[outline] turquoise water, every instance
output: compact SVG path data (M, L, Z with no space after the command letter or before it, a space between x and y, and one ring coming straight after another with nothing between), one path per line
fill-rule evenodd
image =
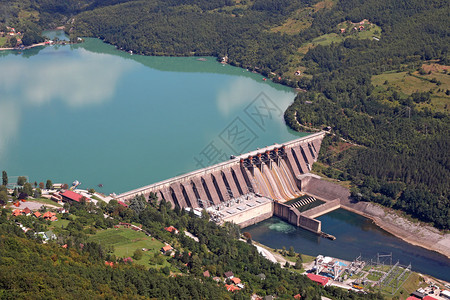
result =
M263 81L260 75L219 63L207 56L203 62L196 57L179 58L173 57L146 57L125 53L96 39L87 39L85 43L74 45L38 47L22 52L9 51L0 53L0 170L6 170L9 176L29 176L31 182L47 181L70 183L79 179L82 188L94 188L105 193L119 193L165 179L225 160L234 155L272 144L290 140L302 135L291 131L284 124L282 113L293 100L295 95L290 88ZM260 116L256 116L255 111L259 106ZM270 104L264 111L262 103Z

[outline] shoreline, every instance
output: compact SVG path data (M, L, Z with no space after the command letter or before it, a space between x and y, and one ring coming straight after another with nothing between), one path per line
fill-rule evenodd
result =
M17 48L0 48L0 51L11 50L20 50L18 51L30 49L35 47L44 46L45 46L45 43L43 42L41 43L33 44L29 46L27 46L21 49Z
M395 211L389 211L386 213L385 209L388 210L390 209L379 207L372 203L367 202L363 203L356 203L350 206L346 203L341 203L341 208L365 217L373 221L373 223L382 229L396 237L410 244L424 248L424 249L438 253L450 259L450 234L442 233L437 229L428 225L414 223L401 216ZM389 218L394 218L400 222L404 222L405 226L409 226L416 231L420 229L422 230L421 235L406 228L403 228L397 224L388 221ZM359 206L367 206L361 210L361 207L350 207L358 204L363 204ZM438 244L443 241L446 241L448 245ZM428 241L425 236L425 242L423 235L428 235ZM441 234L441 238L435 237ZM379 215L382 213L386 214L383 216ZM436 245L440 245L440 247L436 247ZM375 213L374 210L378 210Z

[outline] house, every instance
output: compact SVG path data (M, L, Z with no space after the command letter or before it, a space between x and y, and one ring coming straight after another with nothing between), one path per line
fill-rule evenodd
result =
M162 248L161 250L163 254L167 254L171 252L173 250L172 246L168 245L167 245L163 247Z
M341 28L340 31L340 33L345 33L346 31L346 29L345 28Z
M301 295L300 294L296 294L294 297L294 299L301 299Z
M324 276L317 275L315 274L310 273L306 275L308 276L307 277L313 281L314 281L324 286L328 283L328 278Z
M41 217L42 215L40 212L36 211L33 215L37 218Z
M296 76L300 76L301 75L301 71L299 70L298 70L293 74Z
M206 277L210 277L210 274L208 270L205 270L207 271L203 272L203 276Z
M120 205L126 208L128 207L128 205L122 201L118 200L120 201L117 201L119 205Z
M172 226L168 226L170 227L165 227L164 229L169 232L173 233L178 234L179 231L174 227Z
M216 276L217 277L213 277L213 280L217 282L220 282L222 280L220 278Z
M240 290L240 288L236 286L232 285L230 285L226 284L225 286L227 290L227 291L231 291L232 292Z
M90 199L86 197L82 196L82 195L69 190L67 190L59 195L63 196L62 197L64 201L69 202L73 201L78 202L79 202L83 199L81 198L85 198L87 202L91 200Z
M266 279L266 275L262 273L257 275L261 280L265 280Z
M16 216L15 217L20 215L23 213L18 209L17 209L12 212L12 216Z
M56 221L57 220L56 213L55 213L48 211L46 212L41 216L44 218L44 219L52 221Z
M241 283L241 282L240 278L236 277L232 277L234 278L231 278L231 281L236 285Z
M225 272L224 275L227 279L231 279L235 276L234 275L232 271L227 271L229 272Z
M26 215L27 216L31 214L31 210L27 207L26 208L22 210L22 213Z
M61 207L57 209L57 212L63 214L64 213L68 213L68 212L65 208Z

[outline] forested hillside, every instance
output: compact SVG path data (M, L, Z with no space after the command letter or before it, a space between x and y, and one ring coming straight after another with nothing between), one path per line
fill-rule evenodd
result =
M321 287L304 276L273 263L261 256L254 247L247 242L239 241L239 227L231 224L221 227L209 221L209 217L198 218L179 209L171 210L169 204L163 201L158 205L154 196L148 200L138 196L132 200L128 209L114 201L107 204L100 202L98 206L86 202L74 203L70 206L71 214L62 216L70 222L62 228L55 228L54 232L59 238L44 245L34 233L35 223L44 226L40 220L32 216L23 216L13 217L5 209L1 212L0 220L0 298L5 299L75 298L88 299L248 299L255 293L261 296L268 295L276 295L282 299L290 299L297 294L301 294L302 299L320 299L320 295L341 299L383 299L380 294L371 294L363 295L333 287ZM97 232L118 224L120 221L137 223L155 239L166 242L174 246L175 252L173 256L155 253L155 261L149 269L136 264L130 259L114 255L109 247L90 241L89 237ZM228 292L223 282L223 274L230 270L243 281L245 288L236 292ZM174 226L180 230L180 234L173 234L163 229L167 226ZM20 222L31 228L26 234L14 222ZM186 230L198 237L199 243L182 233ZM166 267L158 266L159 258L170 263ZM208 270L212 277L204 277L203 272ZM130 252L141 253L142 249L130 249ZM212 279L213 275L221 278L219 283ZM261 280L258 274L265 274L265 280ZM140 260L135 253L133 257ZM105 219L104 214L111 216Z
M353 21L369 17L383 28L381 41L367 41L347 40L343 43L314 47L302 58L312 75L311 79L301 82L308 92L298 95L294 103L285 113L286 122L294 128L301 128L300 124L319 128L330 126L335 134L362 146L338 153L325 146L320 160L333 167L328 171L341 180L349 180L356 186L352 191L356 199L377 202L390 207L398 208L421 220L433 223L437 228L450 229L450 211L449 190L450 186L449 141L448 89L450 89L448 75L445 69L426 75L424 61L434 60L433 63L448 64L448 47L450 43L448 31L449 9L445 1L382 1L363 1L341 1L343 5L337 6L323 14L333 24L345 16ZM372 75L386 74L404 71L412 79L418 78L425 82L434 82L429 90L406 93L394 86L386 88L372 84ZM444 101L443 110L433 109L434 101ZM442 76L443 81L436 80L433 76ZM338 139L329 144L337 147ZM383 85L390 86L387 79ZM320 33L327 33L325 27Z

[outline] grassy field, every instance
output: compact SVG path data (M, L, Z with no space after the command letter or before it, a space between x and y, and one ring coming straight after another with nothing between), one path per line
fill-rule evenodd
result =
M5 47L8 40L8 38L6 37L1 37L0 35L0 48L1 48Z
M97 233L89 238L90 241L94 241L106 246L106 245L110 245L114 247L114 254L118 257L131 257L136 249L145 248L149 250L143 253L142 259L133 261L136 263L148 267L153 266L150 264L150 260L154 255L155 253L159 253L159 251L164 245L163 243L151 237L147 236L142 232L138 232L131 229L123 228L114 228L97 232ZM170 265L164 258L164 262L162 265L158 265L157 267L170 266Z
M386 73L378 75L372 77L372 83L377 93L388 95L388 90L398 92L402 97L406 97L415 92L431 92L431 99L430 103L423 103L417 104L418 107L423 108L427 107L433 111L450 112L450 96L446 95L446 91L450 89L450 77L447 73L450 67L446 66L441 66L434 64L428 64L421 67L428 72L425 74L421 74L417 71L411 73L405 72Z
M327 9L331 8L334 4L334 0L325 0L317 3L312 7L307 7L299 9L292 14L282 25L277 26L270 29L270 32L278 32L286 34L297 34L301 31L305 29L310 27L313 19L311 16L313 13L325 8Z

